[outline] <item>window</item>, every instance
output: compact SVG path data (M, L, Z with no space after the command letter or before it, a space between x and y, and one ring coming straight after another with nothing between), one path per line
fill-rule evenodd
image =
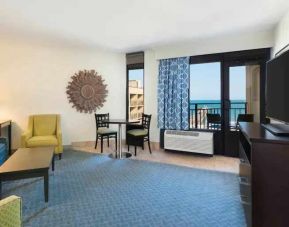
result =
M144 80L144 70L143 68L139 68L137 69L128 69L128 119L131 120L140 119L142 115L143 112L144 114L144 86L143 88Z
M190 67L190 128L207 128L210 123L207 119L207 114L217 114L221 115L221 62L211 62L209 63L191 64ZM214 129L219 126L217 121L214 125Z

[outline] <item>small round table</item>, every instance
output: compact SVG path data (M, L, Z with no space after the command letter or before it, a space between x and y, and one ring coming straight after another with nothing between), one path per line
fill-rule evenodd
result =
M107 120L103 120L103 123L112 124L117 124L118 126L118 137L117 152L115 153L110 154L109 157L113 158L118 159L128 158L131 157L131 153L127 152L122 152L122 125L126 125L135 123L139 123L141 121L137 120L133 120L115 119L111 119Z

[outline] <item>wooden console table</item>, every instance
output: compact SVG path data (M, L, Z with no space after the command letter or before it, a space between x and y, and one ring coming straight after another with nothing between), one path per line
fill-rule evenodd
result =
M256 123L252 123L240 122L240 172L240 191L242 203L245 211L247 222L247 226L260 227L288 227L289 225L289 137L281 137L273 135L260 124Z
M9 143L8 147L9 157L12 153L11 152L12 136L11 138L12 130L12 120L0 120L0 138L2 134L2 128L8 127L8 145Z

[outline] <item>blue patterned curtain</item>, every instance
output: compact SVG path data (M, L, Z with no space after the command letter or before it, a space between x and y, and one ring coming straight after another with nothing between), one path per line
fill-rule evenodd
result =
M172 129L185 130L189 129L189 88L189 57L180 57L182 58L177 58L160 60L159 68L158 89L158 127L162 129Z

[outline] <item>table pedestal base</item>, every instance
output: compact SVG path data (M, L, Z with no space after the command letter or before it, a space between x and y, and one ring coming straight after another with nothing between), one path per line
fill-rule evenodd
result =
M118 154L117 156L117 153L113 153L109 154L109 157L115 159L124 159L129 158L133 155L131 153L127 152L122 152L122 156L120 158Z

